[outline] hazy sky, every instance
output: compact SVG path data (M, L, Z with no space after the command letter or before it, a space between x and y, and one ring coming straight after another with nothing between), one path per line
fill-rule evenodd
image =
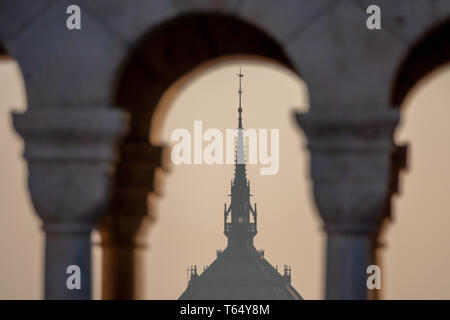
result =
M15 62L0 59L0 144L1 148L0 179L0 253L2 257L0 261L0 299L41 298L42 270L41 262L43 250L43 236L40 230L40 221L31 209L29 196L26 189L26 164L22 157L23 141L16 135L11 122L11 110L26 111L26 99L20 72Z
M450 65L446 65L422 80L404 103L401 123L396 136L397 142L409 142L408 172L402 175L400 182L401 194L393 200L393 221L384 240L387 246L383 256L385 292L385 298L441 298L450 299L450 276L448 272L450 266L450 135Z
M308 172L309 154L304 150L305 138L292 122L291 110L308 110L307 89L299 78L277 65L240 61L217 66L199 74L178 94L169 110L162 131L162 142L169 143L172 131L177 128L186 128L192 132L194 120L203 120L203 128L235 128L237 121L237 71L241 65L243 72L243 108L244 128L280 128L280 170L276 176L260 176L259 165L248 166L248 176L251 182L252 201L258 203L258 234L255 239L257 249L265 249L265 257L273 265L291 264L293 271L293 284L305 299L317 299L322 297L322 287L324 240L320 222L311 199ZM446 273L450 266L450 198L448 194L450 179L449 125L450 111L450 66L421 82L405 103L401 126L396 137L398 141L410 141L409 172L400 177L402 195L394 200L394 221L386 232L382 267L383 298L450 298L450 277ZM162 189L164 194L157 203L158 220L148 235L149 248L146 255L145 299L176 299L186 287L186 266L197 264L200 268L215 260L216 250L226 247L226 238L223 234L223 204L229 201L230 182L233 172L232 165L176 165L164 176ZM40 298L42 286L42 261L43 239L39 221L32 212L25 186L26 167L22 158L23 141L12 130L10 110L26 110L23 85L16 65L9 61L0 61L0 138L2 149L0 192L0 298ZM99 298L98 281L94 295ZM100 262L96 259L97 270Z
M248 166L248 177L251 183L252 202L256 201L258 205L258 234L255 239L257 249L265 249L265 258L274 265L291 264L293 271L293 284L305 298L320 296L320 267L322 259L320 226L311 204L306 175L308 155L303 151L304 142L301 132L295 127L291 113L295 109L306 111L308 106L306 89L296 76L278 66L258 63L234 62L211 69L197 76L195 80L179 94L168 113L162 136L163 140L169 142L172 131L177 128L186 128L193 132L193 120L202 120L204 129L213 128L225 129L237 127L238 81L236 74L241 66L244 74L242 102L243 108L243 124L245 128L280 129L280 167L277 175L261 177L258 164ZM173 172L165 178L164 196L159 203L159 222L151 232L149 239L152 247L148 256L149 270L160 270L160 272L150 272L148 276L148 294L150 298L163 298L178 297L186 287L186 266L196 264L200 266L209 265L215 258L217 249L223 249L226 245L226 238L223 233L223 207L225 202L229 203L230 184L233 174L233 165L179 165L172 168Z

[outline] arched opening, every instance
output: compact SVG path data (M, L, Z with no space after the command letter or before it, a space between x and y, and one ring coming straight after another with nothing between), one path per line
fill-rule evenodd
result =
M215 64L214 60L233 55L253 55L273 60L292 69L291 63L280 46L272 39L262 31L251 25L231 16L216 14L193 14L179 17L169 21L151 31L139 44L125 62L118 84L116 102L131 114L131 130L126 139L143 139L147 140L151 124L158 124L158 121L150 121L163 94L176 82L184 76L184 81L178 82L173 92L189 79L186 75L192 76L203 68L207 67L209 62Z
M428 74L440 66L450 61L450 44L447 40L450 36L450 18L434 27L423 35L410 50L402 63L394 81L394 85L391 95L391 105L395 107L399 107L403 104L404 100L412 88L423 78Z
M29 196L27 184L27 167L22 155L24 144L13 128L11 113L17 111L25 111L27 104L25 86L20 67L15 59L8 54L5 47L0 44L0 143L2 147L2 161L0 167L0 188L2 197L0 203L0 251L2 255L0 282L0 299L40 299L42 295L42 285L41 278L43 267L42 251L44 247L43 243L44 239L39 219L35 214Z
M263 66L271 62L272 68L278 68L286 73L288 69L295 71L281 47L262 31L247 23L233 17L216 14L194 14L179 17L152 30L136 47L122 67L117 86L116 103L130 114L130 131L123 141L120 150L120 161L117 167L113 197L109 212L100 229L103 246L103 298L158 297L158 294L143 294L137 286L132 286L147 272L159 272L154 270L141 270L141 262L145 259L140 248L146 243L145 231L155 217L154 212L153 194L166 193L157 180L161 168L167 168L162 135L162 129L168 114L168 106L174 107L182 89L195 78L205 77L227 66L221 62L236 60L257 61ZM226 85L234 88L227 97L233 99L236 92L235 69L230 75L230 82ZM205 105L199 101L198 106L191 108L196 111L207 108L213 110L214 105ZM161 294L159 298L177 298L173 290ZM184 265L173 267L184 280ZM286 112L286 108L275 105L269 112ZM234 119L235 105L231 104L227 118ZM175 231L167 235L171 237L170 241L180 242ZM219 247L205 248L208 258ZM221 208L224 192L220 189L216 192L222 199L217 205ZM320 284L316 292L312 291L309 296L319 297ZM220 227L212 231L221 240ZM284 245L290 248L299 244L292 241ZM235 123L231 122L220 126L234 127ZM295 212L290 208L288 214L309 214ZM222 186L227 185L227 180L217 182ZM289 256L299 255L293 249ZM297 152L302 148L297 139ZM151 241L151 247L156 246L158 242ZM320 250L314 250L318 260ZM219 208L217 223L221 221ZM289 113L285 113L285 119L289 119ZM230 170L220 169L226 171L229 178ZM301 191L292 189L295 194ZM255 117L253 121L264 118Z
M384 298L391 299L448 299L450 283L445 275L450 265L450 252L448 245L450 238L448 233L450 204L448 194L448 186L450 182L450 169L448 165L450 158L448 143L450 136L448 121L450 114L450 96L448 90L450 82L450 46L446 40L450 34L450 21L446 21L431 30L414 46L401 67L392 93L392 104L402 108L401 123L395 134L395 140L402 143L408 142L408 168L402 178L400 194L393 203L393 223L384 235L388 245L385 251Z
M204 129L217 128L223 132L237 125L237 79L235 74L241 66L245 74L243 84L243 120L245 128L278 128L280 132L280 167L278 173L272 176L261 176L259 172L260 165L248 165L248 175L251 182L252 201L258 202L258 235L254 238L257 249L265 249L265 258L274 265L278 265L280 272L284 263L290 264L293 270L292 283L306 299L320 299L321 257L321 234L309 194L308 168L309 158L301 147L305 140L299 142L298 131L289 115L295 105L306 112L308 106L306 87L296 75L278 64L259 61L249 57L244 60L234 60L217 64L199 73L178 92L163 120L160 142L169 145L174 143L169 140L174 129L185 128L192 132L194 120L202 120ZM172 165L170 172L164 179L163 195L157 203L157 221L148 238L152 248L147 253L147 297L151 299L176 299L187 287L185 267L195 264L201 267L212 263L216 257L216 249L225 249L227 240L223 233L223 203L229 201L228 197L233 171L233 165Z
M450 115L448 86L450 82L450 65L446 65L435 71L418 83L402 105L402 120L395 137L397 141L408 143L408 169L402 177L400 196L393 202L394 212L394 220L385 237L388 245L385 251L385 298L392 299L448 299L450 283L445 275L450 265L450 251L447 246L450 241L448 230L450 223L448 215L450 204L448 193L448 186L450 182L450 169L448 165L450 158L448 143L450 136L448 121Z

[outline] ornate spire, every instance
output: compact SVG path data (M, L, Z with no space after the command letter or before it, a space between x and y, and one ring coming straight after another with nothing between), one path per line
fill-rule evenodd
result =
M224 231L229 240L229 247L231 243L232 247L240 246L253 247L253 237L257 234L256 223L256 203L254 209L250 203L250 184L246 177L245 151L244 136L242 121L242 85L241 80L243 75L240 69L238 75L239 79L239 103L238 112L239 114L238 121L234 178L231 187L231 203L228 209L225 203L224 222Z
M235 153L236 161L234 165L234 178L231 182L230 205L224 204L224 233L229 240L226 249L216 251L217 259L210 265L203 268L203 273L199 275L196 266L188 267L188 287L181 296L180 300L211 299L240 299L244 298L263 299L303 299L291 285L291 267L284 266L284 274L273 268L264 257L264 250L256 250L253 241L254 237L257 233L257 208L256 203L252 206L250 202L250 182L246 177L246 166L244 153L245 147L242 120L242 107L241 103L242 87L241 81L243 76L239 69L239 105L238 109L239 117ZM251 281L242 281L247 278L249 274L253 276Z
M239 116L238 121L239 119L238 129L242 129L242 121L241 112L242 114L241 97L242 93L241 80L244 75L241 72L241 68L239 71L239 74L237 74L239 78L239 91L238 89L239 97L239 105L238 110Z
M242 108L241 101L242 91L241 80L243 76L240 68L238 75L239 79L239 88L238 90L239 98L238 115L239 113L238 120L237 138L236 151L236 165L243 165L242 168L239 168L242 174L242 178L246 181L245 162L245 155L244 138L243 134L242 115ZM236 166L235 179L236 181L236 176L238 173L238 166Z

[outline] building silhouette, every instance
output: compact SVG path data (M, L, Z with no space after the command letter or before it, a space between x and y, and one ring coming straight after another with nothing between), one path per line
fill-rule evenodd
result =
M239 92L238 122L234 178L231 183L230 205L224 204L224 233L228 239L227 247L223 250L217 250L217 258L211 265L203 268L203 273L199 274L196 265L188 268L189 283L187 288L179 299L211 299L215 300L230 299L281 299L286 300L303 299L291 284L291 266L284 265L282 275L264 257L264 250L257 250L254 245L253 240L257 232L257 208L256 203L252 206L250 200L250 182L247 178L246 173L244 135L242 121L241 95L242 95L241 81L243 74L239 72Z

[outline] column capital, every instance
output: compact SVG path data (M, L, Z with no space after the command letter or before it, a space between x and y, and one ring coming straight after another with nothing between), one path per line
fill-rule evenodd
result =
M37 213L43 221L44 229L48 232L89 232L105 211L108 201L113 172L113 163L117 160L116 143L125 132L127 127L127 115L123 112L111 107L62 106L56 107L29 108L25 113L13 113L13 123L16 130L25 140L24 156L28 163L28 183L32 201Z
M389 212L391 189L390 189L392 157L396 147L393 141L393 134L399 120L399 109L377 108L322 108L318 107L304 114L296 113L296 120L305 133L308 140L308 148L311 153L311 176L314 184L313 191L318 210L323 220L327 232L350 233L361 233L365 234L376 233L382 220Z
M390 151L393 145L392 139L394 131L398 124L400 116L400 112L398 108L389 108L383 107L378 110L374 108L349 107L331 108L317 107L306 113L295 113L295 117L298 124L304 131L308 139L308 147L311 151L324 152L367 152Z

